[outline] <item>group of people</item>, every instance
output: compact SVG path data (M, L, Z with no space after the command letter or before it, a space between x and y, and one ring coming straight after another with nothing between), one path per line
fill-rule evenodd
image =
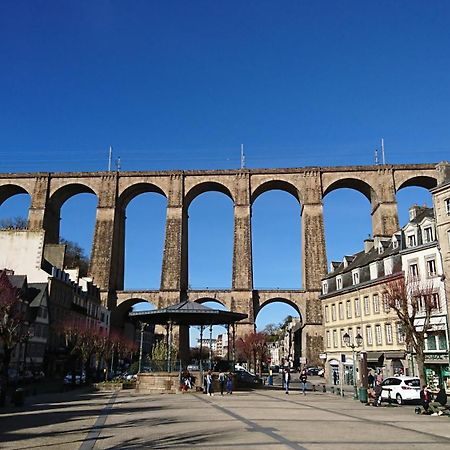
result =
M226 394L233 394L233 374L234 373L230 372L226 375L222 370L218 376L218 380L220 389L220 393L223 397L224 393L224 390L226 390ZM204 377L204 391L207 395L212 396L214 395L213 380L213 375L211 370L209 370Z
M442 415L446 410L448 413L447 400L447 395L444 387L440 386L437 390L434 391L427 386L423 386L420 392L421 403L423 407L423 414L436 415ZM434 401L432 400L434 395Z
M289 367L285 367L283 370L283 385L285 389L285 393L289 395L289 388L291 379L291 375ZM307 379L307 373L306 369L305 369L300 372L299 380L301 385L301 388L304 395L306 395Z

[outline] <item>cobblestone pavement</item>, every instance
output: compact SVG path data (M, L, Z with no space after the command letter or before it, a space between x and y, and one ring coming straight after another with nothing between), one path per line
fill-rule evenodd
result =
M251 392L236 392L232 395L210 397L202 394L152 395L138 395L133 392L105 393L74 392L36 397L23 408L0 409L0 449L125 449L162 448L231 449L235 448L300 449L380 449L450 449L450 418L414 415L414 406L388 407L375 408L364 406L360 402L330 394L310 392L305 396L294 390L288 395L277 389L262 389Z

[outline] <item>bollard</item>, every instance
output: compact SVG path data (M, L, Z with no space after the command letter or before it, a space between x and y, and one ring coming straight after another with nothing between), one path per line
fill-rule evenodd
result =
M12 398L13 404L16 406L24 406L25 392L23 388L17 388L13 393Z
M325 393L326 393L326 386L324 385L322 385L322 392Z
M314 384L313 383L312 388L313 392L316 392L316 385Z

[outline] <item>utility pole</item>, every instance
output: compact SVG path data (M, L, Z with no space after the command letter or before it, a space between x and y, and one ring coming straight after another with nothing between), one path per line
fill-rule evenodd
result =
M110 144L109 151L108 165L108 169L109 173L111 171L112 161L112 147Z
M384 141L384 140L385 139L381 138L381 148L382 164L384 165L386 164L385 159Z
M244 148L244 144L241 144L241 149L240 164L240 168L243 169L245 168L245 159Z

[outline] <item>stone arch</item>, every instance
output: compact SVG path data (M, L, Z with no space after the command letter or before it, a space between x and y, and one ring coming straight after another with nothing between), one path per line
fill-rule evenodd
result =
M323 186L323 193L322 197L324 197L331 192L338 189L347 188L355 190L359 192L365 196L373 206L377 203L376 193L372 186L365 181L359 178L349 177L340 178L331 182L328 186Z
M98 197L98 193L91 187L85 184L81 183L70 183L58 188L58 189L53 192L49 199L48 204L55 208L60 209L63 204L70 198L78 194L84 193L88 193L93 194Z
M197 197L202 194L206 192L219 192L224 194L229 197L234 205L235 200L231 189L227 185L220 182L214 181L204 181L206 182L201 182L192 186L185 195L185 207L187 211L192 201Z
M133 199L138 196L145 193L156 193L161 195L167 198L167 195L162 188L153 183L147 182L138 182L130 185L120 194L118 202L119 206L124 210Z
M437 186L437 177L427 175L423 175L409 174L409 176L404 179L399 181L396 187L396 192L406 187L421 187L429 190Z
M202 304L208 302L213 302L218 304L221 305L229 310L228 306L225 301L223 301L217 298L209 297L204 297L194 300L197 304L198 303Z
M59 243L60 223L60 214L62 205L70 198L78 194L87 193L93 194L98 198L98 193L91 187L82 183L72 183L61 186L53 192L46 205L46 210L44 220L44 228L46 232L46 242L51 243Z
M133 306L139 303L147 303L152 306L156 309L158 305L148 299L140 297L132 297L121 301L111 312L112 317L111 318L111 324L120 324L124 323L126 316Z
M266 181L259 185L254 189L252 190L251 197L251 205L261 195L266 192L273 190L280 190L291 194L301 205L302 201L301 195L297 187L293 184L287 181L283 180L269 180L271 181Z
M24 187L19 185L20 184L6 184L0 186L0 206L7 200L12 197L19 194L28 194L31 198L31 195L29 191Z
M304 317L298 304L294 301L285 297L278 296L274 296L263 300L264 301L260 302L257 308L255 308L255 315L254 317L256 322L258 315L263 308L268 305L277 302L286 304L294 308L299 315L302 321Z

